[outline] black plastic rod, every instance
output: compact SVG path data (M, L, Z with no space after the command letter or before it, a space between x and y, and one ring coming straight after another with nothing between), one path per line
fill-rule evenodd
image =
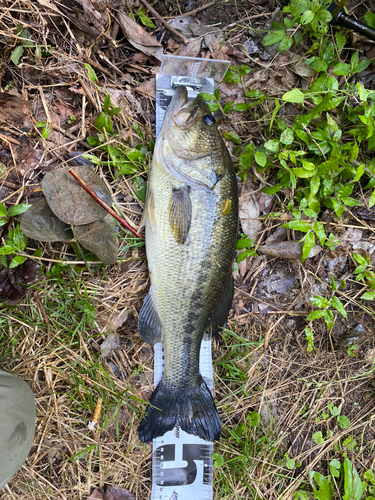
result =
M375 41L375 30L372 28L364 24L349 16L345 13L343 8L340 8L337 13L333 17L331 24L334 25L339 25L350 29L365 36L370 39ZM332 14L337 7L333 2L328 9Z

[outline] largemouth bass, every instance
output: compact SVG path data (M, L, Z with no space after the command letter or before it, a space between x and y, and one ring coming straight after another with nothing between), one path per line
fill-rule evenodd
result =
M145 209L146 247L151 286L140 311L138 325L140 336L145 342L152 343L163 341L165 361L164 374L154 393L139 430L141 441L148 442L170 430L178 423L181 429L209 441L220 439L221 424L211 392L199 373L199 355L202 338L206 330L215 333L226 321L233 297L233 282L231 273L238 223L238 200L236 176L230 156L208 107L200 96L188 103L186 87L181 87L176 90L165 115L159 137L156 141Z

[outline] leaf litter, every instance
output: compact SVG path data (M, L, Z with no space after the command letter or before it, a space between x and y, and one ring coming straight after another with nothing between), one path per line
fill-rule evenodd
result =
M87 151L107 161L109 146L141 147L153 139L154 116L154 81L162 51L193 57L219 57L238 67L245 63L253 69L238 82L220 84L222 104L250 102L244 92L257 89L280 100L282 93L304 85L312 71L299 62L300 52L268 50L261 43L262 33L268 33L270 19L279 20L271 4L239 1L211 7L184 20L170 2L154 6L175 27L186 25L182 32L189 42L186 46L155 19L156 28L148 28L137 13L140 3L127 1L111 10L105 2L78 1L72 9L40 0L36 9L33 3L16 1L3 18L15 32L22 21L38 43L23 50L17 66L8 56L21 39L4 38L0 43L7 44L7 64L1 85L17 86L17 97L28 103L17 116L24 122L19 129L1 125L3 171L1 193L6 206L30 201L34 206L21 217L21 226L32 240L29 260L15 269L2 269L3 287L10 304L21 303L17 309L3 309L4 331L12 352L1 346L6 369L12 369L32 385L38 404L38 427L29 461L9 484L4 499L9 500L19 494L21 485L32 484L34 498L70 498L73 490L76 498L118 498L122 485L140 500L150 497L150 445L140 446L136 431L143 407L130 397L148 398L152 390L153 351L138 339L137 316L149 283L144 248L126 239L115 256L117 243L102 257L115 264L103 271L94 267L90 275L69 244L71 224L89 246L99 239L107 217L100 209L89 223L86 214L95 210L91 204L81 215L76 208L85 195L82 189L70 193L72 178L59 206L65 203L61 220L58 206L37 210L40 188L48 174L70 168L73 154ZM364 206L353 209L341 225L332 217L325 220L327 232L342 241L344 247L311 255L301 266L301 234L279 227L284 221L268 217L290 195L286 192L270 196L261 192L269 180L254 168L247 184L240 182L241 232L257 243L259 253L266 247L274 253L245 258L235 274L236 292L226 331L214 340L215 395L228 431L214 448L225 458L223 468L214 470L215 498L226 498L220 487L229 481L242 498L277 498L277 491L293 492L312 469L325 473L326 460L337 446L343 452L341 436L354 435L362 447L361 463L372 464L368 446L375 437L367 421L373 410L368 371L374 358L373 325L369 315L353 306L358 289L353 277L352 250L372 261L374 253L372 215ZM332 333L337 351L331 349L328 332L322 319L314 327L315 354L306 353L305 320L313 309L310 298L319 294L328 300L331 281L349 281L341 298L348 313L348 321L336 320ZM115 176L104 162L97 169L103 196L110 184L114 201L129 222L136 227L143 209L130 174ZM254 105L252 113L233 112L221 128L235 131L241 142L252 138L256 147L263 147L265 131L258 116L273 116L275 98ZM229 467L239 456L241 443L254 441L256 436L273 445L255 450L241 479ZM112 118L116 137L98 131L96 120L107 94L123 113ZM352 422L346 433L337 434L334 421L318 420L329 401L333 401ZM251 412L260 412L265 434L253 434L236 440ZM99 394L105 398L102 416L94 434L87 435L87 425ZM336 432L318 448L310 436L318 429ZM285 453L302 463L301 469L285 468ZM285 121L296 112L296 104L289 103L282 111ZM355 358L347 355L348 340L358 344ZM179 2L182 12L198 6L198 2ZM66 306L68 313L63 322L55 315ZM57 292L67 288L64 303L60 303ZM103 141L93 146L87 143L87 136ZM50 189L49 193L60 190L59 180ZM241 482L245 476L255 494ZM41 242L41 256L32 256ZM236 162L235 145L228 142ZM36 127L28 118L31 108ZM111 228L108 239L118 238ZM354 332L359 325L368 333ZM52 343L47 330L54 332ZM345 381L344 397L340 384Z

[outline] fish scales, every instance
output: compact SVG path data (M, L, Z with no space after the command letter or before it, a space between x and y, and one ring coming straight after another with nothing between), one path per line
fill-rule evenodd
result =
M236 177L230 157L212 116L200 96L188 104L186 88L180 88L176 92L165 116L161 132L156 144L150 177L145 219L146 231L146 249L151 282L150 292L140 312L139 331L144 340L150 342L163 341L165 362L163 377L155 391L149 407L140 427L140 436L143 441L149 441L171 429L178 422L182 429L208 440L219 438L221 426L211 394L199 373L199 351L204 332L210 327L214 330L225 322L231 303L233 289L231 271L238 224L238 201ZM229 210L223 210L229 201Z

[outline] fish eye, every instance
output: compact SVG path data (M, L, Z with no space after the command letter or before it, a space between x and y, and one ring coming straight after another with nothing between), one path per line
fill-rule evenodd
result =
M203 122L207 125L210 126L214 125L216 121L214 117L212 115L208 114L207 114L202 117Z

